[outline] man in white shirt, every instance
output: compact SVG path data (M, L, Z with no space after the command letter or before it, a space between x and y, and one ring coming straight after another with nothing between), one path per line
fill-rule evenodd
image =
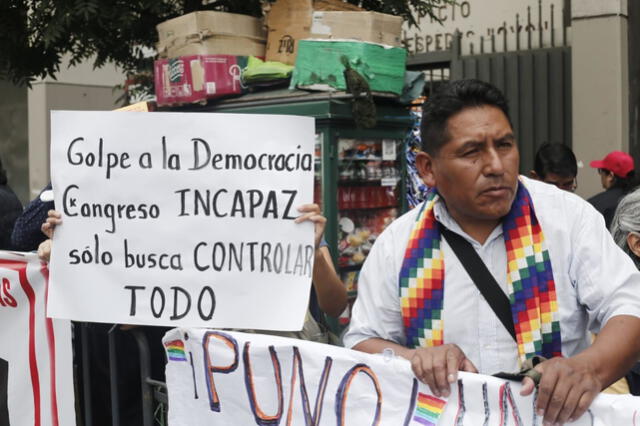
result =
M491 374L501 371L516 371L523 360L535 354L551 358L534 368L541 374L536 408L546 424L562 423L580 418L600 391L623 375L640 355L640 275L629 258L617 247L604 226L601 215L579 197L546 184L518 176L519 154L503 95L495 87L473 79L447 83L424 105L422 130L423 150L415 160L421 177L434 192L426 202L395 221L377 240L360 273L358 298L354 307L350 327L344 339L346 347L377 354L388 348L411 361L415 375L429 385L434 394L448 396L458 370ZM510 334L479 291L440 231L445 227L469 242L510 300L516 333ZM535 383L526 377L522 394L531 394ZM528 232L517 237L512 228L525 224ZM588 330L600 333L595 343L590 347ZM415 256L417 246L424 255Z

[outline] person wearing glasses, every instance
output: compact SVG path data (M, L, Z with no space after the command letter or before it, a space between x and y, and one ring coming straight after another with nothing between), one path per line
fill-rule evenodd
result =
M590 166L597 169L601 179L602 187L606 190L586 200L590 203L604 216L606 226L609 230L617 206L621 198L631 190L635 186L634 179L634 160L630 155L621 151L612 151L601 160L590 161Z
M538 150L534 162L534 169L530 172L530 176L535 179L554 185L559 188L573 193L577 187L577 161L575 156L570 148L560 143L544 143Z

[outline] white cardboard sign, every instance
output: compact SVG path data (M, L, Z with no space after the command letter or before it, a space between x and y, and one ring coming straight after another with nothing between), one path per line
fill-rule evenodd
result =
M298 206L312 202L314 158L314 123L313 118L269 115L194 113L92 112L53 111L52 116L52 177L56 209L63 214L63 224L55 231L51 264L51 289L48 312L51 316L84 321L138 324L231 327L284 330L301 329L309 297L314 255L312 223L294 224Z
M274 336L200 329L172 329L163 338L168 360L166 375L169 397L169 423L173 426L237 425L402 425L500 425L504 426L539 425L543 422L533 410L535 396L523 397L519 395L521 384L478 374L460 373L449 398L437 398L430 393L428 387L415 379L409 361L398 357L368 354L328 345ZM573 424L578 426L636 424L640 419L640 398L600 394L587 412Z
M0 425L23 425L44 426L75 425L74 395L72 365L71 328L70 321L46 319L45 312L47 270L34 253L26 254L0 251L0 336Z

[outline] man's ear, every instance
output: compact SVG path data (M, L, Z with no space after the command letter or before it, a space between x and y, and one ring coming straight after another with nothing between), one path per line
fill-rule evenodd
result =
M425 184L426 185L431 188L437 186L434 171L434 166L433 157L429 154L425 152L421 151L416 154L416 167L419 174Z
M532 170L529 172L529 176L533 179L538 180L542 180L535 171L536 170Z
M640 236L634 233L630 232L627 236L627 244L630 250L638 257L640 257Z
M607 175L609 187L611 187L614 183L615 182L616 176L612 171L608 171Z

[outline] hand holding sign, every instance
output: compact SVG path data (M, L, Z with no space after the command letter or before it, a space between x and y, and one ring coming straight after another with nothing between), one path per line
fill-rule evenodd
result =
M61 213L55 210L48 210L48 216L46 220L41 227L42 232L49 238L53 238L53 236L56 226L61 225L62 223L62 217Z
M49 262L51 254L52 246L52 240L55 229L55 227L62 223L61 215L58 211L54 210L48 210L48 217L45 222L41 226L41 230L48 238L39 245L37 250L38 256L43 262Z
M563 424L581 417L602 388L602 384L597 378L591 365L578 357L570 358L553 358L538 365L535 369L542 374L538 389L538 397L536 406L537 414L544 417L545 424ZM535 386L531 378L526 377L523 382L523 388L520 395L526 396L532 394Z
M472 362L467 358L462 350L456 344L446 344L441 346L426 348L419 348L414 350L411 362L414 374L424 383L428 385L434 395L448 397L450 394L450 385L456 382L458 371L463 371L477 373L478 371Z
M298 210L302 215L295 219L295 223L301 223L308 220L314 224L314 235L315 249L318 249L323 236L326 223L326 218L321 214L319 206L316 204L306 204L299 207Z
M39 259L44 262L48 263L50 260L52 245L52 239L48 239L44 241L38 246L37 252Z
M315 234L315 259L313 273L313 282L319 306L322 311L330 316L337 317L345 310L348 302L346 288L338 276L334 267L330 252L326 246L320 247L323 236L326 223L326 219L321 213L318 204L306 204L298 208L298 211L302 213L295 221L295 223L303 223L308 220L314 224Z
M313 227L311 223L296 224L296 207L312 201L314 129L312 118L270 115L107 112L53 112L52 117L52 180L57 208L63 213L65 226L57 230L51 264L50 315L85 321L144 324L206 326L282 330L300 330L305 316L314 261ZM48 219L45 231L53 230L59 217ZM314 214L307 218L323 228Z
M460 372L448 398L438 397L415 378L408 361L399 357L389 357L349 350L339 347L273 336L200 329L173 329L163 339L169 361L166 368L169 403L169 424L174 426L243 425L253 424L374 425L540 425L541 419L534 411L536 400L535 395L523 396L518 393L522 384L488 376ZM589 409L589 413L576 421L575 426L637 424L640 414L637 409L639 398L628 395L599 395Z
M637 329L640 319L629 315L617 315L610 318L600 332L592 345L575 356L568 358L554 358L539 364L534 369L542 374L538 390L538 398L536 404L536 410L543 414L545 423L550 424L577 420L587 411L592 402L604 387L609 385L628 371L637 359L636 355L640 349L640 334ZM523 384L522 395L530 395L534 387L531 379L526 378Z

